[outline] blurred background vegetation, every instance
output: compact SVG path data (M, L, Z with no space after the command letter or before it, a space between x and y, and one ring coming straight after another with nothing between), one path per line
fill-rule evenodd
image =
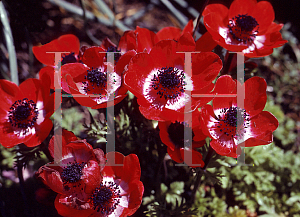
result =
M289 0L287 4L277 0L272 0L276 16L276 20L285 24L282 32L283 38L290 41L282 47L275 49L273 54L264 58L252 59L259 67L247 71L247 77L258 76L266 79L268 86L268 100L265 110L272 112L279 120L279 127L274 133L274 143L265 146L246 148L246 163L254 166L238 166L235 159L225 157L215 156L204 176L194 204L191 209L185 203L191 196L195 171L189 168L177 166L166 154L166 146L161 143L156 122L145 119L139 112L136 100L132 94L115 107L116 125L116 150L126 155L132 153L138 154L142 169L141 179L146 187L142 207L132 216L220 216L241 217L245 216L280 217L289 216L300 217L300 85L299 14L296 9L299 4L299 0ZM3 0L9 15L17 57L19 81L38 76L38 72L43 66L34 57L31 50L33 45L44 44L64 34L70 33L75 35L80 39L81 45L98 45L106 36L116 44L125 30L133 29L137 26L147 28L155 32L166 26L175 26L181 28L191 19L196 19L204 1L182 0L104 0L47 0ZM56 195L34 177L34 173L39 167L48 162L47 157L42 153L44 144L37 151L38 155L27 149L28 163L23 172L26 189L27 201L23 202L20 192L14 160L16 153L13 149L6 149L0 145L0 216L58 216L53 204ZM77 136L87 140L94 148L99 147L105 149L105 110L92 110L81 106L71 98L63 98L63 127L74 132ZM0 30L0 79L10 79L8 54L4 38L5 31ZM198 38L206 31L204 25L200 24ZM219 2L229 6L232 1L210 1ZM205 154L207 147L203 147L201 151ZM218 46L215 51L221 51Z

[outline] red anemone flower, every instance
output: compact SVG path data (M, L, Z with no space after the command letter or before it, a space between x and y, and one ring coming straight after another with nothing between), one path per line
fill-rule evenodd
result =
M230 51L239 52L243 52L248 57L260 57L269 55L273 52L273 48L279 47L288 41L283 40L279 31L283 26L283 24L277 24L273 21L275 17L272 5L266 1L257 2L256 0L235 0L231 5L229 9L221 4L211 4L206 7L203 13L205 26L216 42L221 46Z
M192 35L193 33L193 28L194 30L193 24L193 20L190 20L184 28L182 31L180 28L174 27L166 27L162 29L156 33L156 38L157 36L158 41L169 39L171 39L177 41L183 34L188 33Z
M33 147L42 143L46 138L50 132L53 126L52 121L48 118L54 113L54 96L50 94L50 85L48 75L41 80L35 79L28 79L18 86L10 81L4 80L0 80L0 99L1 103L0 108L0 142L4 147L11 148L18 144L23 143L29 147Z
M222 63L220 59L216 54L209 52L205 52L192 54L192 76L187 75L184 70L185 55L178 51L192 52L195 48L195 43L191 35L186 33L179 38L178 42L171 40L162 40L153 47L150 54L144 53L139 53L132 58L125 73L124 82L130 91L138 98L139 108L142 114L148 119L162 121L168 120L173 121L184 121L182 116L185 112L194 110L198 107L204 105L212 99L206 98L193 98L184 91L191 91L191 93L204 94L209 93L213 87L212 81L215 79L222 67ZM185 109L185 105L190 102L191 108Z
M119 46L118 46L121 51L125 52L129 50L136 50L138 53L146 51L148 53L150 52L153 46L157 43L162 40L169 39L175 40L177 41L183 34L188 33L192 35L193 33L193 22L191 19L182 31L180 28L174 27L165 27L155 34L155 33L145 28L142 28L138 27L134 30L126 31L121 38L119 42Z
M164 144L168 146L167 151L171 158L178 163L184 162L184 151L192 152L192 164L197 164L203 167L204 163L202 159L202 155L194 149L202 147L205 143L205 139L207 136L203 134L200 124L199 119L199 114L201 113L197 110L192 113L192 123L188 124L189 121L183 122L177 122L172 123L171 121L159 122L158 124L160 131L160 136L161 140ZM192 141L186 141L183 135L188 135L188 133L192 133ZM191 145L193 147L186 147ZM189 162L185 162L190 166L192 166L187 163Z
M100 185L102 180L101 173L105 164L104 152L100 149L93 149L91 145L84 140L78 140L74 134L66 130L63 130L61 140L63 141L60 148L57 143L58 135L52 137L49 143L49 150L55 161L47 164L43 166L37 171L36 176L42 180L44 184L51 188L54 191L58 193L55 202L56 209L61 216L81 216L75 214L73 215L67 213L70 209L75 213L80 211L87 214L82 216L88 216L93 212L88 201L95 188ZM55 156L58 152L61 156Z
M61 196L56 198L55 204L59 214L65 217L125 217L134 214L142 202L142 198L144 190L143 184L140 180L141 172L139 161L137 156L133 154L128 155L126 157L120 153L116 152L116 153L111 152L106 155L107 159L107 163L102 172L102 178L99 177L96 179L101 181L89 195L88 203L83 209L77 209L67 204L61 203L60 201ZM111 155L116 155L113 159ZM114 162L112 162L114 158Z
M100 47L90 47L84 53L82 59L83 64L79 63L72 63L63 65L61 69L62 75L62 89L68 93L72 94L75 100L83 106L91 107L94 109L107 107L108 106L107 102L114 100L114 104L116 104L126 97L127 89L124 87L123 82L122 75L124 68L136 53L135 51L130 51L121 56L114 67L111 63L104 62L106 55L105 50Z
M203 106L201 110L201 117L203 132L213 140L210 143L211 147L220 155L237 158L240 152L240 148L243 143L245 147L249 147L268 144L273 141L273 137L272 133L278 128L278 120L269 112L263 111L267 99L266 90L267 85L265 79L258 77L252 77L245 82L243 86L238 82L233 80L230 76L221 76L216 83L215 93L220 94L236 94L238 90L242 90L244 85L245 94L244 103L244 108L238 107L236 97L218 97L213 100L213 107L209 105Z

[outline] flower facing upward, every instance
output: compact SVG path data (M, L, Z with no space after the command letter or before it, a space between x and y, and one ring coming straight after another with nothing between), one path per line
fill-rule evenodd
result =
M62 75L62 89L68 93L71 93L76 101L85 106L91 107L95 109L105 107L107 107L107 102L114 100L114 104L116 104L126 97L127 90L122 83L122 75L124 68L128 63L132 56L136 55L136 51L130 51L121 56L117 63L114 66L109 63L104 62L106 54L104 49L100 47L90 47L84 53L82 59L83 64L79 63L72 63L63 65L61 69ZM109 66L111 71L109 73ZM82 96L86 95L86 97Z
M100 173L103 169L105 164L104 152L100 149L94 149L84 140L78 140L74 134L66 130L62 130L62 143L60 148L56 142L57 136L52 137L49 143L49 150L55 161L55 164L51 163L47 164L39 169L36 174L45 184L58 194L55 201L55 206L59 214L63 216L81 216L76 214L80 209L82 212L82 216L88 216L93 212L88 201L95 188L100 185L102 178ZM57 152L59 152L61 156L55 156Z
M244 108L238 106L236 97L218 97L213 100L213 107L209 105L203 106L201 110L201 119L204 133L212 139L210 143L211 147L219 154L224 156L228 156L236 158L240 152L240 146L244 141L245 147L249 147L268 144L272 142L273 138L272 134L278 126L278 121L271 113L263 110L267 99L266 92L266 81L262 78L254 77L249 79L244 83L245 93ZM237 84L239 90L242 87L240 83L235 81L229 76L222 76L217 80L214 92L218 94L237 94Z
M0 144L8 148L10 148L18 144L23 143L27 146L32 147L39 145L44 141L50 132L53 126L52 121L48 118L54 113L54 95L50 96L50 85L48 75L41 80L35 79L28 79L18 86L10 81L4 80L0 80L0 99L1 103L0 108Z
M144 190L143 184L140 180L141 172L139 160L135 154L131 154L127 156L125 156L118 152L110 152L106 155L107 161L106 165L102 172L103 179L101 184L94 190L90 199L92 206L95 211L93 216L125 217L134 214L139 207L141 203ZM114 158L115 162L112 162ZM115 155L115 157L111 156Z
M195 45L194 41L191 35L186 33L179 38L178 42L171 40L162 40L154 46L149 54L145 53L139 53L132 58L125 73L124 82L130 91L138 98L139 108L142 114L148 119L162 121L167 120L176 121L174 120L183 121L182 116L185 111L185 106L189 101L191 104L189 111L195 110L198 106L201 106L211 100L207 98L192 98L186 91L191 91L192 95L194 93L204 94L209 92L212 88L212 81L217 75L222 67L221 61L217 55L213 53L207 52L192 54L192 76L187 74L184 70L184 59L185 57L183 53L176 53L179 51L194 51Z
M243 52L248 57L258 57L270 55L273 51L273 48L279 47L288 41L283 40L279 31L283 25L274 23L273 21L275 17L273 7L269 2L263 1L258 2L255 0L235 0L231 5L229 9L221 4L211 4L206 7L203 13L205 26L216 42L221 46L230 51L239 52Z

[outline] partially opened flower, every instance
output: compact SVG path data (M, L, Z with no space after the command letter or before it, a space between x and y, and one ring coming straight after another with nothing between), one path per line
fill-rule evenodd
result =
M0 143L5 147L10 148L22 143L29 147L33 147L42 143L46 138L50 132L53 126L52 121L48 118L54 113L54 96L50 94L50 84L48 76L41 80L35 79L28 79L19 85L19 86L7 80L0 80L0 99L1 103L0 108Z
M179 38L178 42L171 40L162 40L154 46L149 54L145 53L139 53L132 58L128 66L124 79L125 84L132 93L138 98L139 108L142 114L148 119L162 121L168 120L173 121L183 121L183 116L184 112L192 111L212 100L208 98L193 98L185 91L191 91L191 94L204 94L209 93L213 86L212 82L219 72L222 67L222 63L220 59L216 54L209 52L205 52L192 54L192 75L187 74L184 67L185 57L184 53L177 53L181 51L189 52L194 51L195 47L194 41L191 35L186 33ZM186 103L190 103L190 108L185 108Z
M71 93L76 101L78 101L81 105L91 107L94 109L110 106L106 103L112 102L111 106L118 103L126 97L127 90L123 84L122 75L124 68L136 53L135 51L130 51L121 56L116 65L114 66L110 63L104 62L106 54L104 49L100 47L91 47L86 50L82 58L84 64L78 63L72 63L63 65L61 69L62 75L62 89L68 93Z
M149 53L154 45L160 41L162 40L169 39L175 40L177 41L183 34L187 33L191 35L192 35L193 31L193 22L191 19L184 28L182 31L180 28L174 27L165 27L155 34L155 33L145 28L141 28L137 26L136 30L125 31L119 42L118 48L122 51L125 52L131 50L135 50L139 53L140 52L145 52Z
M55 89L54 85L55 61L55 52L62 52L60 61L62 65L69 63L73 63L80 62L80 58L85 48L80 49L80 43L78 38L74 35L70 34L66 34L59 37L59 38L52 41L46 44L37 46L33 46L32 51L36 58L42 63L46 65L46 66L42 68L39 72L39 78L46 74L50 77L51 81L51 89Z
M63 54L62 55L62 60L61 58L62 65L68 63L72 63L77 62L80 49L80 44L79 40L76 36L71 34L66 34L68 35L63 35L56 39L46 44L37 46L33 46L32 50L36 58L42 63L48 66L55 66L54 57L55 59L55 53L53 52L67 52Z
M157 36L158 41L169 39L171 39L177 41L183 34L188 33L192 35L193 33L194 28L193 25L193 20L190 20L184 28L182 31L180 28L174 27L165 27L156 33L156 38Z
M137 52L143 52L145 51L149 53L151 49L158 41L156 37L155 33L145 28L141 28L137 26L136 30L132 30L124 32L123 36L120 38L118 47L122 52L126 52L130 50L134 50Z
M74 134L64 129L62 132L61 139L58 134L52 137L49 143L49 150L55 161L47 164L39 169L36 174L43 182L45 184L54 191L58 193L55 202L56 209L61 216L81 216L79 215L75 214L81 210L84 213L89 213L83 216L89 216L93 211L88 201L92 193L98 185L99 186L102 180L101 172L105 165L105 160L103 151L100 149L93 149L91 145L84 140L78 140ZM57 141L60 139L62 142L60 146Z
M172 123L171 121L159 122L158 126L160 130L160 136L161 140L164 144L168 146L167 151L171 158L178 163L186 162L189 166L197 165L203 167L204 163L202 159L202 155L195 149L202 147L205 143L205 139L207 136L203 134L200 124L199 119L199 113L197 109L192 115L192 122L189 121ZM185 152L189 152L187 156L192 156L192 160L191 162L193 165L189 165L189 161L188 160L184 161ZM191 135L191 141L188 139Z
M220 94L236 94L237 90L241 90L245 89L245 98L243 102L244 107L239 106L236 97L218 97L213 100L213 107L210 105L203 106L201 110L202 131L213 140L210 143L211 147L220 155L233 157L235 158L239 156L241 145L248 147L270 144L273 140L273 136L272 133L278 128L278 120L269 112L263 110L265 106L267 98L266 91L266 82L263 78L257 77L252 77L245 82L243 86L238 82L233 80L230 76L221 76L216 83L215 93ZM244 94L240 92L238 94Z
M273 48L280 47L288 41L282 39L282 37L279 31L283 25L273 22L275 17L272 5L266 1L257 2L256 0L235 0L231 5L229 9L221 4L211 4L206 7L203 13L205 26L216 42L221 46L230 51L239 52L243 52L248 57L260 57L269 55L273 52Z
M107 160L107 164L102 172L103 179L101 184L96 188L91 197L91 201L93 208L96 212L94 216L124 217L133 215L139 207L141 203L144 190L143 184L140 180L141 172L139 160L135 154L131 154L126 156L118 152L109 152L106 156Z

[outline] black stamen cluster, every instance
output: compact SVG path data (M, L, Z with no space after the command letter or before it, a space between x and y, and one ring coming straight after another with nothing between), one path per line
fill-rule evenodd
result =
M178 97L183 91L184 93L184 87L186 84L184 80L185 75L184 72L176 68L172 67L164 67L160 70L158 70L158 74L154 74L153 79L151 79L152 83L153 90L157 90L157 94L160 95L160 98L164 97L166 99L164 100L170 99L174 99Z
M175 123L171 123L168 128L167 131L170 139L173 143L177 149L186 147L184 146L187 145L191 145L191 141L186 141L185 142L184 137L185 133L187 135L191 133L192 130L192 138L194 137L194 133L189 125L183 122L178 122L176 121Z
M229 22L228 29L229 27L229 32L232 36L232 38L240 42L246 43L249 42L253 42L253 38L255 38L257 33L258 33L258 28L260 27L257 27L259 25L256 20L256 19L246 14L244 15L239 15L232 18ZM256 32L255 30L253 33L253 31L257 26Z
M100 186L96 188L92 195L90 199L93 205L95 211L97 208L97 212L101 212L101 214L110 214L116 209L118 204L120 203L120 199L118 198L121 198L120 193L119 186L115 184L116 183L110 181L108 182L105 181L104 184L102 182Z
M28 127L32 127L36 122L39 113L35 103L31 100L26 99L28 98L23 98L25 99L15 101L13 105L10 108L9 114L8 117L12 127L16 127L20 129L22 129L26 131Z
M233 137L238 137L243 136L245 132L246 134L245 128L249 128L248 127L250 123L249 115L247 114L245 109L242 109L238 107L232 107L228 108L224 108L220 111L224 114L224 118L221 118L221 115L218 116L219 121L219 126L216 127L220 128L220 132L224 132L225 135ZM243 128L238 129L238 123L243 123ZM222 123L224 124L222 127ZM231 128L233 127L234 129Z
M102 89L101 88L102 92L106 86L107 82L107 73L105 72L101 72L101 70L97 68L96 69L92 68L93 69L86 71L88 72L85 78L88 82L89 84L84 87L85 92L90 91L89 86L90 84L92 87L92 89L95 89L95 86L100 87L101 85ZM86 81L81 82L84 84L87 84L87 83Z
M65 184L70 183L74 183L80 180L83 174L82 170L84 166L87 163L83 162L81 163L76 162L72 162L74 163L70 163L67 167L64 167L62 174L61 172L61 177L64 183Z

